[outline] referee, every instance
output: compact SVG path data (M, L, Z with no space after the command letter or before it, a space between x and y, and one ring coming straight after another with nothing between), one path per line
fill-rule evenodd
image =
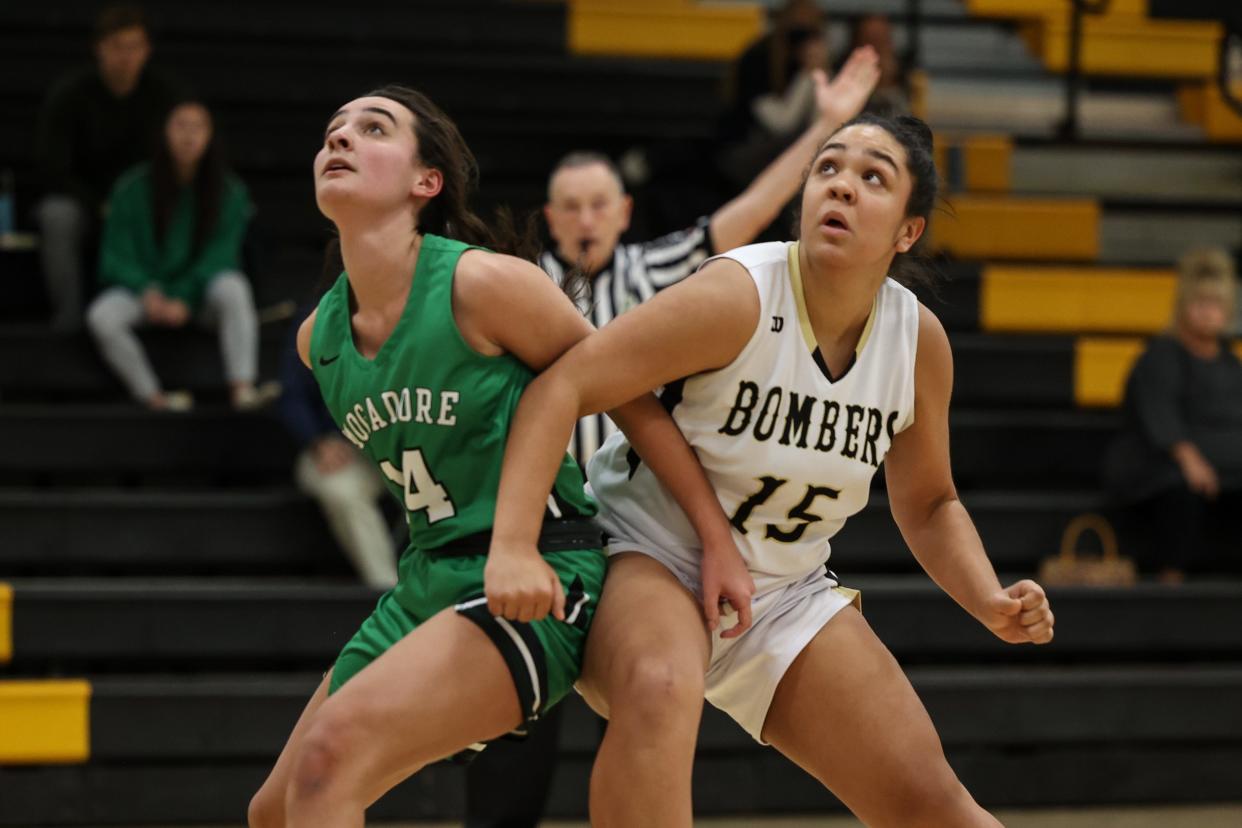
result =
M576 266L586 272L589 288L579 300L579 307L597 328L693 273L708 257L749 243L776 218L798 190L805 170L816 150L838 126L861 112L880 77L877 53L869 46L856 49L830 83L822 71L814 72L817 117L807 130L757 177L745 191L692 226L646 242L618 243L631 222L632 203L617 167L605 154L587 151L571 152L550 173L544 213L555 248L544 252L538 264L560 285ZM557 705L524 742L496 742L468 766L466 828L533 828L541 818L554 767L563 705ZM617 427L603 414L581 418L575 431L573 451L580 464L584 464Z
M560 284L576 265L589 276L589 292L579 300L580 309L598 329L661 290L690 276L709 256L751 243L773 221L798 190L806 167L816 150L838 126L861 112L879 77L878 57L870 46L855 50L831 83L820 70L814 76L818 118L740 194L709 215L699 218L693 226L649 241L618 244L629 225L633 206L617 167L607 156L596 152L573 152L562 159L550 173L544 214L555 248L543 253L538 264ZM574 436L574 454L583 466L616 427L603 413L581 419Z

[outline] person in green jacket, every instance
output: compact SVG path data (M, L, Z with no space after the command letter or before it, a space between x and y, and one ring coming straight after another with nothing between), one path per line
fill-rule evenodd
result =
M87 324L105 359L135 399L152 409L185 410L193 405L189 393L164 391L133 329L142 325L183 328L192 318L218 326L225 373L236 409L254 408L267 401L266 391L256 390L258 325L251 289L240 269L241 247L252 209L244 183L226 169L213 134L212 118L204 103L188 99L171 109L152 161L132 168L119 178L110 196L100 255L100 280L106 287L88 309Z

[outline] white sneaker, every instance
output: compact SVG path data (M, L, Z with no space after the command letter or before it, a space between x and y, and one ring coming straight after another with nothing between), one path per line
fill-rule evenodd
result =
M146 403L149 408L156 411L163 411L175 413L183 413L191 411L194 406L194 398L191 392L185 390L161 391L156 397Z
M273 402L280 396L282 388L280 383L276 381L266 381L256 386L244 388L234 394L233 399L233 406L236 411L250 411L262 408Z

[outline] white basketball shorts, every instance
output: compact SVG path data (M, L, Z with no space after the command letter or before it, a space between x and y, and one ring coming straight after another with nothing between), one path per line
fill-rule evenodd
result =
M736 612L725 616L712 636L710 659L706 676L706 700L733 718L756 740L763 744L762 731L776 689L788 668L805 647L838 611L852 604L861 610L861 596L857 591L842 587L820 566L800 579L782 582L766 588L757 583L757 591L752 603L752 627L738 637L726 639L720 635L737 622ZM662 550L646 543L613 535L606 549L609 556L630 552L642 553L662 563L697 600L701 600L701 580L697 552Z

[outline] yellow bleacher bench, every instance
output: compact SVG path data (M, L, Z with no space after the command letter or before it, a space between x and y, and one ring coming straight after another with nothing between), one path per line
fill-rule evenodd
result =
M1084 73L1137 77L1170 78L1209 78L1216 71L1222 26L1215 22L1165 20L1153 21L1137 18L1101 17L1086 16L1083 20L1080 66ZM1068 67L1070 25L1067 19L1051 17L1024 25L1022 33L1029 47L1049 71L1064 72Z
M1042 199L970 194L959 194L948 197L948 214L937 212L931 223L931 247L967 259L1006 259L1080 261L1093 260L1098 256L1100 211L1096 201L1089 199Z
M763 33L765 14L760 4L744 3L714 5L680 0L570 0L568 8L569 51L578 54L695 59L702 60L733 60Z
M1082 337L1076 341L1074 370L1075 398L1078 405L1086 407L1114 407L1120 405L1124 396L1125 385L1134 363L1145 349L1146 340L1142 338L1120 338ZM1233 345L1234 352L1242 359L1242 340Z
M1071 0L965 0L965 7L971 15L979 17L1002 18L1067 18L1070 12ZM1104 16L1113 17L1146 17L1148 10L1148 0L1111 0Z
M976 134L967 136L937 135L935 141L935 158L937 167L945 181L950 192L1006 192L1010 190L1013 147L1013 139L1005 135Z
M1075 333L1082 332L1117 333L1155 333L1168 326L1177 285L1174 271L1163 269L1094 268L1055 266L988 266L983 272L980 289L980 329L991 332Z
M89 725L90 683L84 680L0 680L0 764L32 764L77 763L87 761L90 752Z
M1177 93L1181 117L1188 122L1197 124L1202 127L1206 136L1212 141L1242 141L1242 116L1229 106L1215 81L1182 86ZM1234 84L1232 91L1234 97L1242 99L1242 80Z

